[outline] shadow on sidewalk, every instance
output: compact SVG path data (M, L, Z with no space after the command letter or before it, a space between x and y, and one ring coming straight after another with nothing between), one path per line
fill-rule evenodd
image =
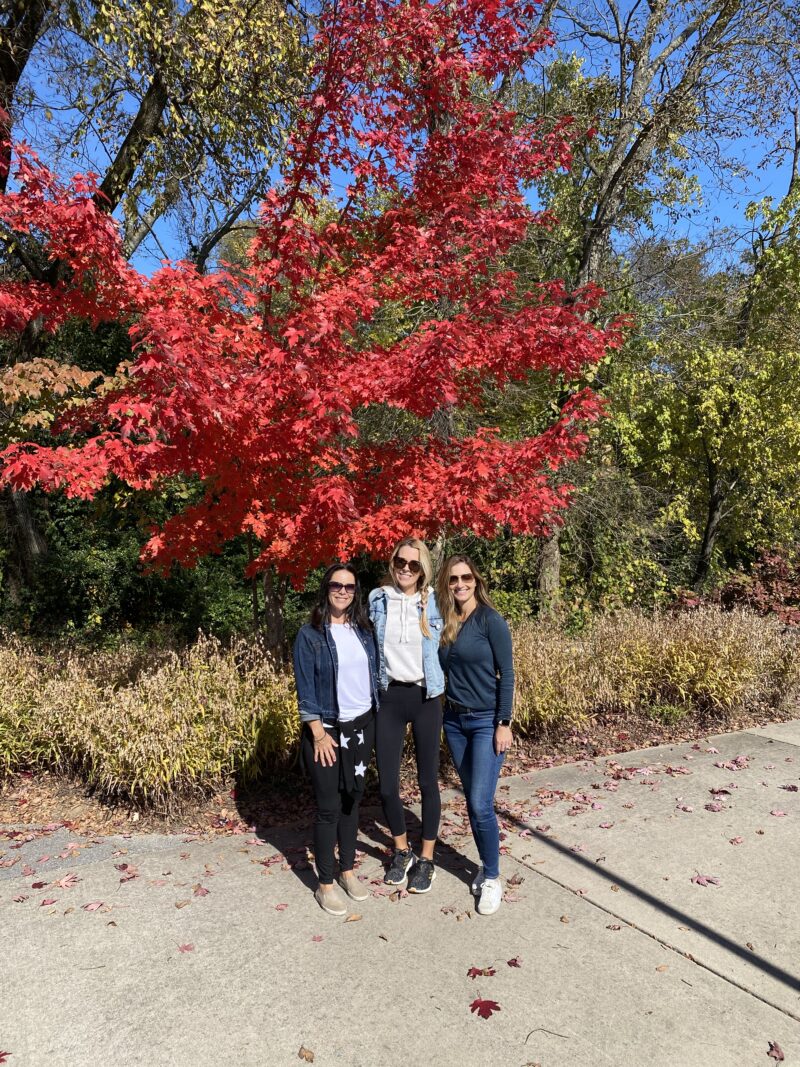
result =
M578 866L591 871L611 884L617 885L642 901L682 924L688 926L696 933L721 947L743 961L789 988L795 993L800 992L800 978L734 941L725 935L677 908L667 903L623 876L574 852L567 846L550 838L508 812L504 812L503 819L523 829L532 831L532 840L551 849ZM556 882L550 875L537 871L543 877ZM800 1021L800 1016L792 1016ZM628 923L635 927L636 923Z

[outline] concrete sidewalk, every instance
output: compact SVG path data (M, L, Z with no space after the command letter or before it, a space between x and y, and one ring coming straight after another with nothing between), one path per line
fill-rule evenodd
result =
M780 1047L788 1064L800 1062L800 721L504 779L499 790L507 900L493 918L476 916L469 889L476 858L459 795L447 793L437 880L428 896L388 897L380 881L386 837L367 811L360 872L378 894L352 910L362 918L347 922L324 915L312 900L313 874L305 861L306 827L211 838L148 836L84 839L60 831L0 840L0 923L6 962L0 982L0 1048L11 1067L106 1067L107 1063L248 1067L299 1063L301 1046L317 1065L404 1067L417 1064L603 1067L622 1063L658 1067L769 1065L771 1042ZM470 1010L477 1000L500 1006L487 1019Z

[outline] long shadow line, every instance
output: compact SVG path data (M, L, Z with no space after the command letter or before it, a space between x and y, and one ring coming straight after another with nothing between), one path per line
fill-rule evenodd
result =
M695 931L789 988L794 992L800 992L800 979L767 959L744 948L723 934L662 900L623 876L617 874L574 852L567 846L546 836L508 812L503 812L502 817L523 829L531 830L537 842L547 846L571 861L601 876L609 882L619 886L663 913L692 927ZM556 882L547 872L535 872ZM637 925L616 915L629 925ZM607 911L611 911L604 905L597 905Z

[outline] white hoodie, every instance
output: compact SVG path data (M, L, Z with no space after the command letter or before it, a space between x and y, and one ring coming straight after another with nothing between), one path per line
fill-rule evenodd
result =
M392 586L383 586L387 601L387 616L384 640L384 655L389 681L410 682L420 684L424 684L424 675L422 653L422 634L419 623L419 606L422 595L418 592L409 597Z

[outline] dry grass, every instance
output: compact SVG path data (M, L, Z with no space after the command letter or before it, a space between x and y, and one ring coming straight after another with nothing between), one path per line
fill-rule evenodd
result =
M226 649L214 641L203 637L187 651L147 654L132 650L94 656L74 653L63 657L46 657L11 639L0 650L0 773L45 766L76 773L107 798L122 798L166 809L173 798L218 788L234 772L247 781L291 749L300 731L291 679L274 669L257 646L242 642Z
M633 610L598 618L581 637L570 637L547 623L528 623L514 628L517 681L517 720L524 733L536 734L556 727L581 728L593 714L656 708L661 715L670 708L677 714L700 714L724 722L726 717L745 707L781 708L800 683L800 650L796 641L776 620L745 613L706 609L686 614L646 616Z
M0 643L0 779L21 770L47 768L77 775L105 799L120 799L167 812L184 798L220 789L233 773L245 782L285 759L295 747L300 728L291 674L275 670L256 644L241 642L228 648L204 637L184 652L132 648L94 654L61 648L42 653L11 637ZM592 716L643 711L666 723L693 716L721 723L739 710L781 708L799 683L800 665L797 642L775 621L750 614L705 610L673 616L648 617L631 611L599 618L581 637L572 637L543 622L514 626L518 732L532 737L583 728Z

